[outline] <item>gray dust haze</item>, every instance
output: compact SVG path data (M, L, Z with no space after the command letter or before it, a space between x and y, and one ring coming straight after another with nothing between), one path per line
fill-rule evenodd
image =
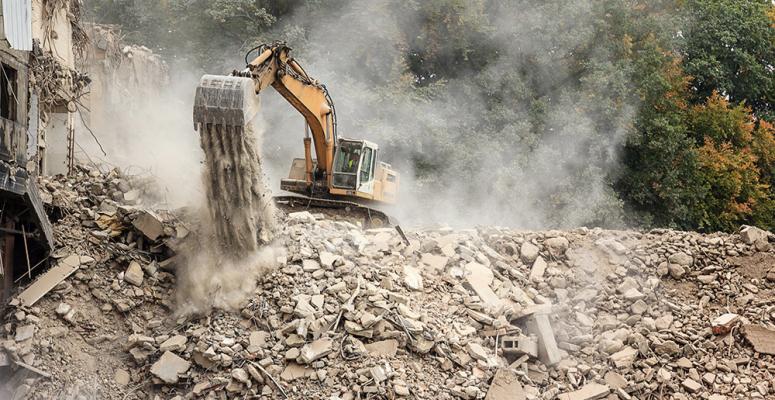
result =
M447 224L456 225L498 224L528 228L577 226L586 224L617 223L622 205L611 188L608 176L618 167L618 155L633 116L634 106L619 101L611 123L602 124L598 115L590 111L590 105L618 95L609 88L595 86L593 79L552 93L531 104L519 83L539 85L549 77L556 83L572 78L574 73L557 58L596 40L590 27L593 14L591 2L581 1L559 11L539 6L525 7L517 2L504 2L491 23L495 28L492 58L477 75L479 82L472 82L474 73L431 85L432 96L420 97L407 94L414 78L406 75L407 27L422 23L411 7L396 7L392 1L349 1L330 18L299 12L291 20L281 21L274 36L288 41L305 70L328 87L337 108L340 137L365 138L380 144L381 160L391 163L401 174L400 205L390 210L405 225ZM278 95L266 95L263 111L274 134L264 140L274 174L286 174L292 157L302 157L303 120ZM503 103L507 110L488 110L486 101L491 92L510 85L505 91L514 95L514 99ZM609 61L604 49L592 47L593 56L592 74L602 74ZM482 3L474 0L462 2L461 20L474 13ZM417 160L430 160L438 166L431 171L414 170ZM492 129L498 111L513 115L496 130ZM531 119L531 108L543 107L541 127Z

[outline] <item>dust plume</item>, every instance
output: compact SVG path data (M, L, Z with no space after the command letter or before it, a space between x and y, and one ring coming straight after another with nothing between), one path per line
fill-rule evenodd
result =
M251 121L243 127L226 127L214 124L200 124L201 146L206 158L202 174L207 199L204 208L200 213L202 220L182 252L184 268L179 271L177 290L178 312L184 314L205 312L214 307L227 310L236 310L245 299L253 292L260 277L271 271L282 251L270 245L278 227L277 212L263 175L254 125Z
M336 104L340 137L368 139L380 145L380 160L391 163L401 174L399 206L388 210L406 225L447 224L461 226L492 224L526 228L622 225L622 204L611 186L620 164L619 156L638 103L627 90L626 68L613 68L612 59L594 27L604 12L594 1L540 3L467 0L455 3L454 18L447 20L431 2L413 3L401 8L386 0L340 1L335 9L299 6L292 17L281 19L269 37L288 40L296 58L313 77L326 84ZM286 173L290 159L301 155L302 120L278 96L268 95L262 110L273 132L289 132L268 137L264 142L272 155L271 168L279 175ZM435 72L415 63L414 49L428 49L421 59L438 59L438 66L468 64L470 69L439 79ZM464 49L453 48L451 42L469 30ZM447 31L432 31L427 26L444 26L433 17L454 25ZM585 65L576 65L567 61L577 54L584 54Z

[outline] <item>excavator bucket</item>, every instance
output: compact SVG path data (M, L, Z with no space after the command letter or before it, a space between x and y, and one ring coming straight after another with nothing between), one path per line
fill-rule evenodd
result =
M253 80L249 78L228 76L204 75L201 79L196 91L193 112L194 128L198 129L200 124L205 125L210 124L234 127L243 127L256 116L259 108L259 98L255 93Z

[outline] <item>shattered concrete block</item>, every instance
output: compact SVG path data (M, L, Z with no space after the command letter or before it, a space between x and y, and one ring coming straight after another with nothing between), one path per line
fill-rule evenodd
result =
M142 285L144 277L144 273L140 265L135 261L131 261L124 275L124 280L129 283L138 287Z
M541 362L548 366L554 365L562 360L562 354L557 345L553 330L550 323L548 315L544 314L534 314L527 318L527 333L534 335L538 338L538 355Z
M185 373L190 367L190 362L185 360L171 352L167 351L162 354L161 358L152 365L150 372L164 382L170 384L174 384L178 382L179 374Z
M610 389L608 386L596 383L590 383L585 385L579 390L558 395L558 400L589 400L602 399L610 393Z
M132 225L146 237L152 241L156 241L164 232L164 226L160 217L150 211L143 211L138 217L134 219Z
M759 325L744 325L742 331L742 332L747 341L751 343L755 351L765 354L775 355L775 330L771 330Z
M538 357L538 341L536 337L528 336L505 336L501 338L501 347L504 353L518 356L523 354L527 354L531 357Z
M509 369L500 368L495 374L485 397L485 400L525 400L526 398L523 388L516 373Z
M317 340L302 347L300 356L298 360L305 364L309 364L316 360L329 354L333 349L333 341L329 338L323 338Z

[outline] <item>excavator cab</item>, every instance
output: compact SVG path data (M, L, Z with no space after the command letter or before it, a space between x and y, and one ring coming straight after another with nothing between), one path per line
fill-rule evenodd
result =
M374 143L364 140L340 139L335 153L330 194L352 196L391 203L395 202L395 197L398 187L398 177L396 172L392 170L390 165L378 161L378 146Z

